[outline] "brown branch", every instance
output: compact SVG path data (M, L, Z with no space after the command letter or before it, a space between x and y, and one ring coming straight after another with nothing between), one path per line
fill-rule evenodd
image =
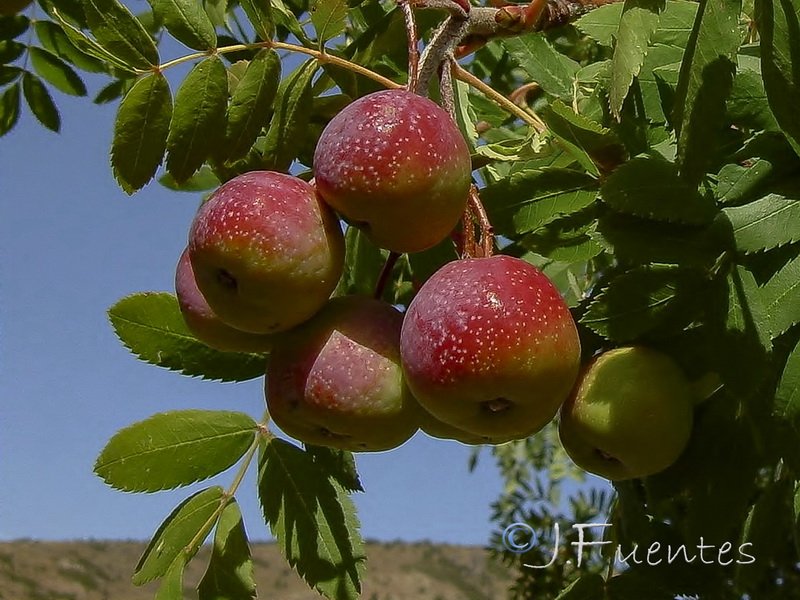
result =
M383 295L385 287L389 280L392 271L400 256L400 253L390 251L385 263L379 276L373 295L374 299L381 299Z
M412 92L417 92L418 79L419 75L419 61L420 57L419 48L419 37L413 8L408 0L401 0L399 4L404 16L407 34L408 46L408 78L407 89Z

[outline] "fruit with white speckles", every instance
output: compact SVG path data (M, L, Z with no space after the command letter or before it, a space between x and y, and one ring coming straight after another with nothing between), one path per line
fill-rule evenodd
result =
M557 289L539 269L520 258L497 256L449 262L426 281L410 304L405 316L401 336L401 355L408 384L419 403L440 421L471 434L490 437L494 443L531 436L550 422L569 393L578 373L580 361L580 342L573 317Z
M332 299L311 320L292 330L278 336L269 359L266 381L267 407L273 422L287 434L303 442L354 451L384 451L400 446L416 432L420 409L406 385L400 363L399 342L402 314L388 303L361 296L346 296Z
M231 327L226 324L213 312L197 287L188 253L185 249L180 258L176 270L175 284L176 294L181 312L188 328L198 340L217 350L233 352L264 352L269 350L272 344L272 337L268 335L248 333Z
M188 250L198 287L213 311L227 324L239 330L262 334L286 330L312 317L328 299L341 276L344 260L344 242L340 223L327 205L320 201L313 185L291 175L267 171L253 171L238 176L222 185L200 208L190 228Z
M361 228L375 245L396 252L416 252L432 247L450 234L464 213L471 183L471 164L468 146L451 117L440 107L429 99L404 90L386 90L364 96L346 107L330 121L319 139L314 156L314 174L319 191L324 200L351 223Z
M638 345L611 350L593 358L583 370L572 393L561 409L559 431L563 447L577 465L587 471L612 480L619 480L643 477L657 473L674 463L682 453L690 438L693 420L693 402L690 384L681 369L669 355Z

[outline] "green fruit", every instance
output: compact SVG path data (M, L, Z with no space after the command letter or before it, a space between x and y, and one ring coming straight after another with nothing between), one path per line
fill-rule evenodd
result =
M686 446L691 434L693 418L693 396L687 378L672 358L658 351L640 346L631 346L608 351L594 358L583 371L569 399L564 403L560 414L559 433L564 448L575 463L584 470L612 480L646 477L665 469L676 461Z
M296 328L277 337L267 367L266 387L267 407L273 422L289 436L306 443L354 451L380 451L392 449L407 441L417 430L419 407L406 386L400 363L399 340L402 317L400 312L389 304L366 297L349 296L331 299L313 318Z

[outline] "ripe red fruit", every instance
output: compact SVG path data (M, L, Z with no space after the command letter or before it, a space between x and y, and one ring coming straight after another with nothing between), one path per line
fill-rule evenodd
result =
M389 304L366 297L349 296L332 299L309 321L278 337L273 347L267 368L266 387L267 407L273 422L287 434L303 442L354 451L379 451L394 448L408 440L417 429L419 408L405 384L400 362L399 343L402 314Z
M327 300L335 287L342 272L344 257L344 241L339 221L328 207L320 201L312 185L291 175L266 171L254 171L238 176L221 186L199 210L191 226L188 249L197 284L212 310L228 325L251 333L273 333L288 329L312 317Z
M489 437L494 443L530 436L550 422L569 393L578 373L580 360L580 342L574 321L558 290L540 270L523 260L506 255L456 261L446 264L425 283L410 304L405 317L401 335L401 355L408 384L420 404L439 420L465 432Z
M176 269L175 286L178 303L187 326L197 339L209 346L218 350L236 352L264 352L269 350L272 344L272 337L267 335L248 333L226 325L211 309L203 296L197 287L188 253L185 249L180 258Z
M388 90L370 94L351 103L332 119L321 135L314 154L314 171L316 184L323 199L351 223L363 229L372 242L383 248L398 252L415 252L434 246L453 230L465 210L471 181L471 165L469 149L455 123L443 109L429 99L404 90Z

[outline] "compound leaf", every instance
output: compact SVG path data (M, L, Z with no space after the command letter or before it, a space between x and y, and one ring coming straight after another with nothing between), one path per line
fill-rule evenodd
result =
M365 558L363 545L353 503L336 478L332 477L314 460L312 455L281 439L272 438L265 445L261 456L258 489L265 518L288 562L310 586L331 600L356 600L360 595Z
M94 465L94 472L113 488L131 492L152 492L184 486L214 476L236 463L252 443L258 426L248 414L231 411L184 410L160 413L126 427L112 437L101 452Z
M196 65L187 76L176 93L174 109L167 142L167 169L178 183L186 181L202 166L204 162L218 146L225 129L225 117L227 108L228 92L227 72L219 56L210 56Z
M174 562L182 553L187 561L195 554L210 530L209 524L217 515L219 508L227 499L221 486L214 486L200 491L192 495L177 506L158 528L136 566L132 580L135 585L141 585L167 574Z
M130 194L143 187L152 179L163 160L172 112L172 97L168 82L161 73L151 73L139 79L125 96L120 104L115 123L111 152L112 169L117 180L126 192Z
M166 368L179 371L185 375L225 381L242 381L263 376L265 368L265 360L262 355L233 352L222 352L210 348L195 338L189 331L182 316L177 300L173 294L148 292L131 295L119 301L107 312L116 333L124 345L142 360Z

